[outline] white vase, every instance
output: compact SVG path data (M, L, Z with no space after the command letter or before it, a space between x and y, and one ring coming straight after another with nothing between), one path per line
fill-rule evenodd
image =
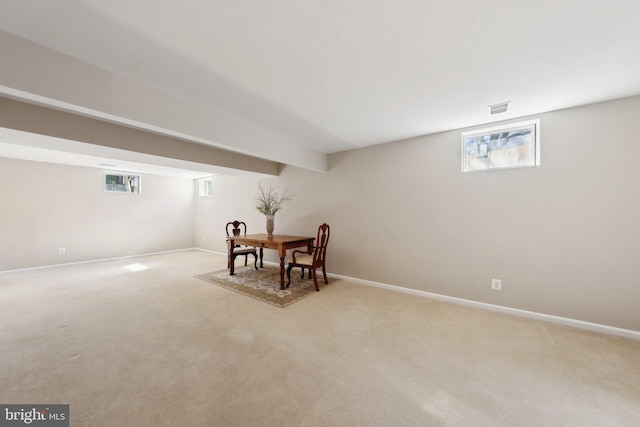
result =
M273 235L274 227L274 215L266 215L266 227L267 233L270 237L271 236Z

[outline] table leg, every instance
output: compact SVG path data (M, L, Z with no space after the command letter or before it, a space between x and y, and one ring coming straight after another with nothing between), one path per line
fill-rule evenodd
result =
M263 249L264 248L260 247L259 252L260 264L260 268L263 268Z
M229 252L228 259L229 265L230 275L234 275L234 264L235 264L232 254L233 256L233 251L234 243L231 239L229 246Z
M284 279L285 267L285 256L280 256L280 289L283 290L285 289Z

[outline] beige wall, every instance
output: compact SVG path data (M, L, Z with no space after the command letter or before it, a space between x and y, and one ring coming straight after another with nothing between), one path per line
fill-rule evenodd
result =
M194 186L192 180L146 175L142 175L142 194L107 193L103 191L104 172L99 169L34 162L0 157L0 271L32 267L190 248L194 246ZM58 254L61 247L66 248L66 255Z
M637 165L640 154L640 96L540 115L541 123L541 167L462 174L460 168L460 130L331 155L327 174L286 167L280 177L264 181L282 186L292 182L296 196L276 217L276 232L314 234L319 224L326 221L332 226L327 269L332 273L429 292L640 331L640 178ZM217 177L215 197L197 205L198 246L224 252L224 222L244 218L253 232L264 232L264 218L252 207L257 185L255 180ZM502 279L502 292L490 289L491 278Z
M276 217L276 233L314 235L318 225L326 221L333 227L328 256L328 270L335 274L498 305L640 331L640 225L639 175L636 164L640 156L640 133L640 96L540 115L542 158L541 167L460 174L460 130L330 155L328 173L318 173L286 166L279 177L265 180L266 185L293 185L295 196ZM147 175L143 176L143 193L137 196L102 192L102 170L0 158L0 270L46 265L186 248L195 246L224 253L224 225L235 218L248 222L250 232L265 232L265 218L254 209L257 181L250 178L219 176L214 178L214 197L194 197L193 181ZM502 279L503 291L490 290L491 278ZM66 247L67 255L59 256L57 248ZM270 250L266 259L276 260Z

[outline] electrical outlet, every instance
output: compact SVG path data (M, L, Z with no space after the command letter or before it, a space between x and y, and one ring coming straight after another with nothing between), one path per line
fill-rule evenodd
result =
M64 248L59 248L59 254L64 255L66 253L66 249Z
M501 280L497 279L492 279L491 284L491 289L500 291L501 289Z

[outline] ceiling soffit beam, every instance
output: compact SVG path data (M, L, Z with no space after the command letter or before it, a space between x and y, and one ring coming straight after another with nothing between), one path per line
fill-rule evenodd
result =
M269 175L278 175L281 168L279 163L245 155L197 143L190 142L95 119L64 112L7 98L0 97L0 127L69 140L168 158ZM50 149L61 150L56 141L52 139Z
M25 101L120 124L247 155L320 172L327 172L327 155L303 146L293 138L258 125L246 119L221 110L194 103L161 90L113 73L31 42L4 31L0 31L0 57L9 58L0 69L0 94Z

